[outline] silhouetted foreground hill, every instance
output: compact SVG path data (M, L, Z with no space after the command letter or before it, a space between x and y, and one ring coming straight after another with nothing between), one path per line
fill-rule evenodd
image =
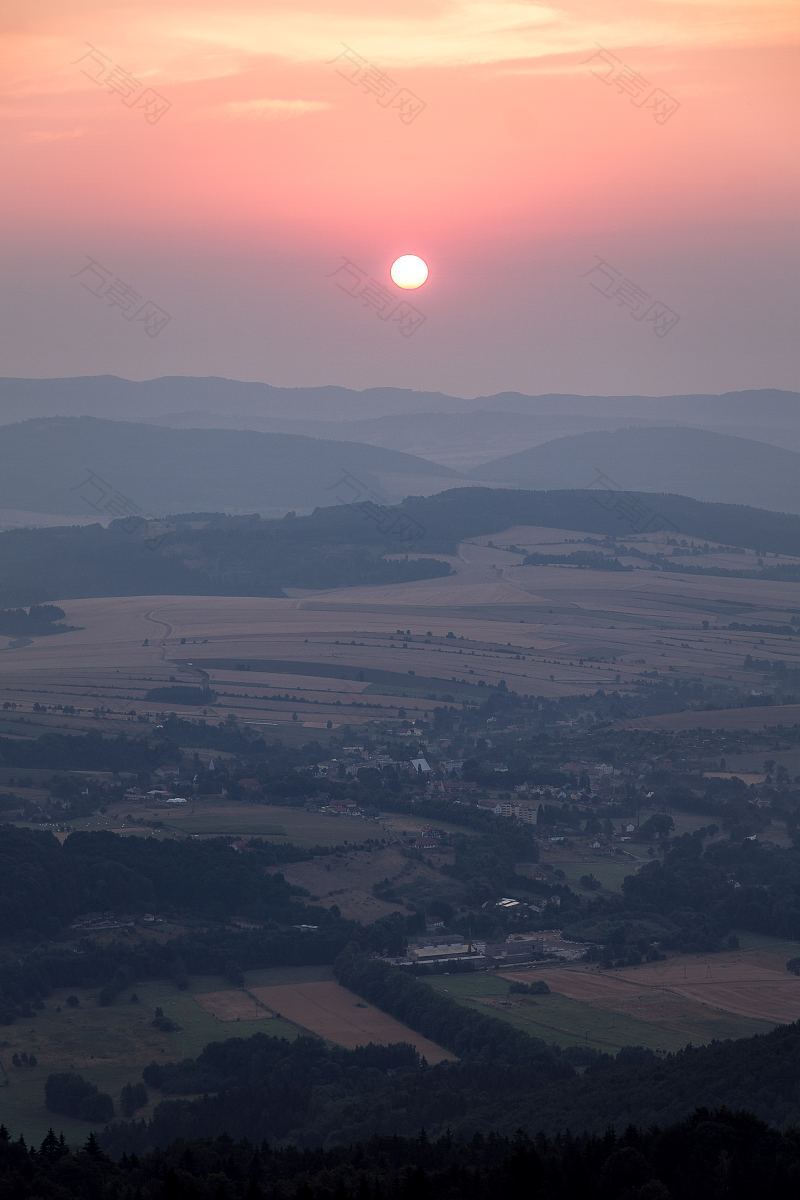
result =
M592 1137L480 1136L464 1143L446 1135L432 1142L423 1132L413 1138L387 1137L330 1149L301 1151L235 1141L224 1135L208 1141L181 1141L158 1153L111 1162L90 1138L84 1149L70 1154L53 1134L36 1149L11 1141L0 1131L0 1200L242 1200L574 1200L749 1200L762 1194L772 1200L794 1200L800 1175L800 1144L797 1131L775 1132L745 1113L700 1110L687 1120L667 1128L634 1129Z
M476 488L453 489L430 497L409 497L398 506L379 506L351 485L352 502L317 510L309 516L274 519L197 514L152 521L136 517L113 521L106 529L98 525L10 531L0 535L0 605L11 607L60 598L146 594L280 595L286 587L326 588L398 582L447 574L449 568L441 561L401 557L407 553L452 553L462 539L527 524L620 535L659 529L714 542L800 556L800 517L742 506L703 503L682 496L619 492L606 484L588 490L539 492ZM765 577L794 578L791 568L767 567Z

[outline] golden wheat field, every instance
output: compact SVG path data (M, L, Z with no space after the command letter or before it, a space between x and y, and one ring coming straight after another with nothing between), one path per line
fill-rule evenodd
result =
M647 672L688 674L752 684L753 674L742 670L745 654L800 663L800 642L788 635L727 630L728 623L784 625L800 598L797 584L638 570L628 572L522 565L522 553L501 548L574 550L579 533L518 527L494 538L462 543L451 560L452 576L389 586L357 587L265 598L237 597L145 596L60 601L74 632L26 641L0 640L0 703L16 703L16 713L2 713L2 729L24 712L28 734L47 727L91 728L97 707L105 710L102 720L120 723L167 710L197 716L204 710L184 703L147 700L148 688L208 682L217 697L204 714L212 721L232 715L255 726L325 729L377 719L410 720L431 712L437 705L481 698L481 687L504 681L517 692L553 697L637 685ZM36 703L75 706L77 714L30 713Z

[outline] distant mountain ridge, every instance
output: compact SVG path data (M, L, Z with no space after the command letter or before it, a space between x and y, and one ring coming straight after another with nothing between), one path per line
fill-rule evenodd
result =
M135 382L108 376L57 380L0 380L0 514L12 514L6 524L18 524L20 512L42 513L49 520L92 513L75 489L90 468L143 511L157 515L180 511L258 512L271 516L365 496L393 503L408 495L430 495L459 483L565 489L587 487L600 469L623 489L677 493L702 499L800 513L797 479L800 462L800 393L765 390L701 396L613 397L507 393L471 399L400 389L288 388L220 379L166 378ZM349 473L356 480L337 489L337 481Z
M0 378L0 423L17 422L31 417L90 415L120 420L161 418L166 414L187 411L228 412L306 420L363 420L392 414L490 412L577 414L666 422L672 420L698 424L714 420L749 425L765 423L799 428L800 393L766 388L715 394L599 396L554 393L539 395L510 392L467 398L440 393L396 388L372 388L359 391L335 386L285 388L262 383L212 377L202 378L171 376L135 382L114 376L89 376L58 379Z

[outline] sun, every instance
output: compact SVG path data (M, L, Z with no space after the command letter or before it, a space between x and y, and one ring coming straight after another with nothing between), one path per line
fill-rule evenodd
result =
M398 258L393 262L390 272L393 282L399 287L405 289L416 289L420 287L426 282L429 272L426 262L421 258L415 255L408 254Z

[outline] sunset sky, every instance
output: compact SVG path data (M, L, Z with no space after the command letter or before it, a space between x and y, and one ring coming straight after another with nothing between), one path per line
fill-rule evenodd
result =
M401 386L473 395L498 391L644 393L800 386L798 368L800 3L765 0L566 0L551 5L495 0L130 0L5 0L0 17L2 188L0 375L212 375L291 385ZM399 294L387 274L394 257L419 253L430 265L430 280L419 292ZM409 329L387 305L413 303L420 327ZM156 336L150 315L170 316Z

